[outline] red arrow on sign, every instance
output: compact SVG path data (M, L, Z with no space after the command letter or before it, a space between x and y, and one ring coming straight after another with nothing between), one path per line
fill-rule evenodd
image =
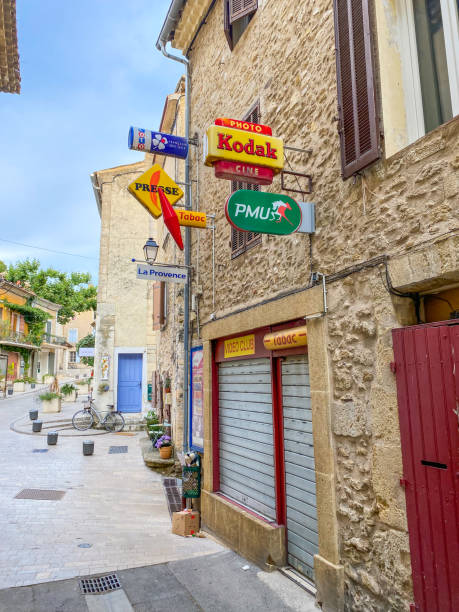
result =
M184 248L181 234L179 221L178 216L164 193L162 188L158 186L158 191L164 222L170 233L180 249L183 250Z

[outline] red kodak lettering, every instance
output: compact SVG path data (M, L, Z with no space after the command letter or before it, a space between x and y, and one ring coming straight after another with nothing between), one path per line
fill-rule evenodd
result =
M254 141L253 139L249 139L249 142L244 146L244 150L246 154L250 155L254 155L255 154L254 145Z
M277 159L277 153L276 155L277 149L271 148L271 146L269 142L266 142L266 146L267 148L266 153L266 157L272 158L273 159Z
M222 149L229 151L233 150L232 149L230 142L229 142L232 137L232 135L227 135L220 133L218 133L218 143L217 148Z

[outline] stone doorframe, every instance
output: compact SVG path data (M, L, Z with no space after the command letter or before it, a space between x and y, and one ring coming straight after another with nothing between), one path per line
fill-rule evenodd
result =
M331 400L330 371L327 349L327 318L323 316L307 320L309 365L315 461L319 546L319 554L314 556L317 598L325 612L338 612L344 609L344 568L339 563L339 551L335 475L334 443L331 428ZM212 494L213 480L212 445L212 340L264 326L274 325L323 312L323 296L321 287L315 287L287 297L205 324L202 329L204 357L204 472L203 490L207 496Z

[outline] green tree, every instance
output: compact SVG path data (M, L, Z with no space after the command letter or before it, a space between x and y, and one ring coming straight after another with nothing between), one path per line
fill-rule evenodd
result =
M96 308L97 302L97 288L91 284L91 275L87 273L80 273L76 272L68 273L61 272L53 268L41 269L39 259L26 259L9 265L6 276L7 280L14 282L20 281L21 284L30 289L40 297L61 305L58 315L59 322L64 324L70 321L77 313Z
M8 269L7 268L6 264L2 261L0 259L0 273L4 272Z

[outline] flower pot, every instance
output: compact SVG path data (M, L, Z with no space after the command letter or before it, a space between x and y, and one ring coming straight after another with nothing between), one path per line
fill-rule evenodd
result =
M64 402L76 402L77 394L77 393L78 392L74 391L67 395L63 395L62 399L63 399Z
M58 432L49 432L47 435L47 444L50 445L55 445L57 444L58 436Z
M172 452L172 446L162 446L159 448L160 458L164 459L168 459L171 458Z
M83 443L83 455L88 456L93 454L94 450L94 441L90 440L84 440Z
M17 382L13 383L13 388L14 392L24 392L25 390L25 383L23 382Z
M42 428L42 421L37 420L32 422L32 431L38 433L36 432L40 432Z
M38 410L36 409L34 410L30 410L29 412L29 416L30 420L35 421L38 419Z
M55 398L51 400L43 400L42 403L42 412L45 413L57 413L61 411L61 402L60 398Z

